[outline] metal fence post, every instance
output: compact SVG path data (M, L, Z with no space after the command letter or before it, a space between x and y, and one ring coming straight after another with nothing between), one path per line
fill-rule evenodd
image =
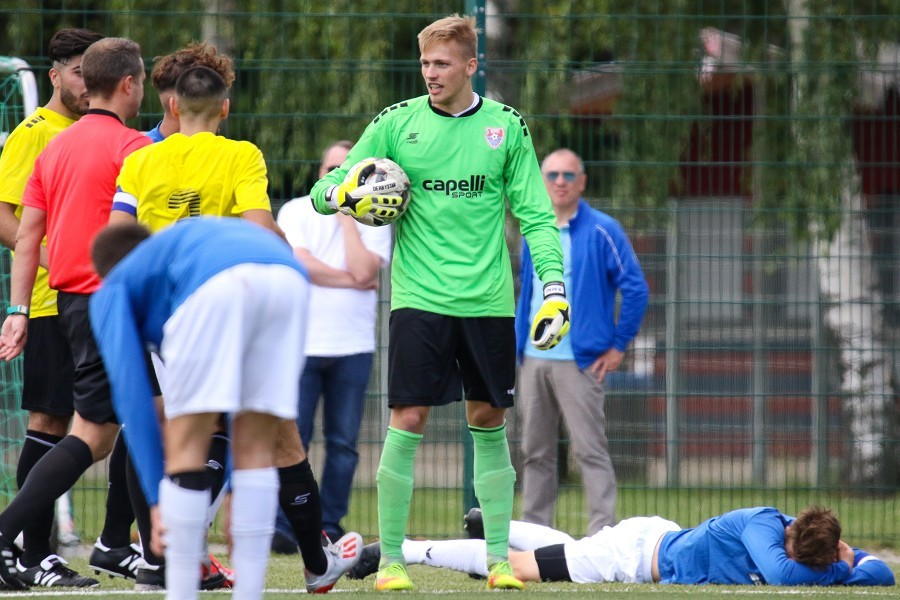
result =
M680 330L679 321L681 317L680 294L680 244L679 203L674 199L670 199L668 205L669 218L667 249L667 287L669 294L666 304L666 321L665 354L666 372L665 376L666 398L666 462L667 486L676 487L680 484L680 455L678 395L680 390L679 375Z
M473 78L473 88L476 93L483 96L486 88L486 61L485 8L486 0L466 0L466 14L476 17L476 25L479 29L477 59L478 57L478 68ZM472 437L464 420L462 428L462 441L464 453L463 460L463 510L464 514L474 507L479 506L474 489L474 451Z

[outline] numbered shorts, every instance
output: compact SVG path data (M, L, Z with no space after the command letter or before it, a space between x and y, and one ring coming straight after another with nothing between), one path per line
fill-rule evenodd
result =
M164 326L160 355L165 364L164 398L166 417L173 418L181 415L214 412L233 413L247 411L264 413L287 419L295 419L297 412L298 383L303 366L308 307L309 283L303 275L288 266L269 264L240 264L219 273L205 282L178 307Z
M515 342L514 319L505 317L453 317L410 308L392 310L389 328L389 357L388 386L389 406L437 406L460 400L463 393L466 400L485 401L498 408L508 408L513 406L515 379Z

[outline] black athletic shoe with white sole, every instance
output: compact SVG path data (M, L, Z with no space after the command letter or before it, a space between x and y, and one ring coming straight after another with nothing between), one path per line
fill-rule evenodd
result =
M17 564L21 552L16 545L0 537L0 589L13 590L25 590L29 587L19 576Z
M17 566L19 573L18 577L33 587L66 587L89 588L99 586L99 581L93 578L82 576L67 566L68 562L54 553L42 560L40 564L26 569L20 562Z
M135 580L137 568L145 565L140 548L135 543L128 546L113 548L107 547L98 539L90 555L89 566L97 574L104 573L112 577L121 577Z

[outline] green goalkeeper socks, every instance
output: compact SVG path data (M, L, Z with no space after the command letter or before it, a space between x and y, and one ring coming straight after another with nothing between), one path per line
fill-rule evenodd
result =
M406 532L414 481L414 463L417 447L424 436L391 427L388 428L376 477L379 528L382 562L403 562L402 545Z
M505 423L499 427L487 429L468 426L474 441L474 483L475 493L481 505L487 551L487 562L489 566L508 557L509 528L512 515L514 493L515 471L512 466L506 434Z

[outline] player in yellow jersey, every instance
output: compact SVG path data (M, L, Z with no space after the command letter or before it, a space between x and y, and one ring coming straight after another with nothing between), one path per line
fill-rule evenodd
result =
M169 108L178 119L180 131L129 156L125 161L119 176L110 219L110 224L137 220L156 231L182 218L210 216L223 217L238 216L262 226L284 237L272 216L267 190L266 166L261 151L250 142L230 140L215 134L221 121L227 117L230 105L225 82L214 70L202 66L189 69L179 77ZM362 543L358 533L349 533L323 550L320 542L321 512L317 485L293 421L282 422L277 461L280 484L279 500L296 534L306 569L307 590L311 592L327 591L356 562ZM171 590L173 568L168 567L166 587ZM304 497L306 502L295 504L294 499Z
M46 247L42 246L39 266L29 307L9 307L13 311L26 311L28 315L28 344L23 361L22 409L29 411L26 435L17 467L17 484L21 488L32 469L66 435L73 413L72 379L74 366L70 350L61 330L57 309L57 292L48 285ZM12 250L15 246L25 187L37 157L56 135L74 123L88 111L88 97L81 71L82 56L87 47L104 36L93 31L79 28L65 28L56 32L49 41L48 54L52 64L48 74L54 90L47 105L38 108L15 129L7 140L0 158L0 243ZM17 563L21 579L32 585L83 587L97 585L96 579L80 576L65 565L65 561L50 551L53 508L36 519L30 519L23 532L24 551ZM128 544L131 517L124 479L123 461L124 449L122 444L114 453L108 502L112 508L101 536L108 543L97 554L97 562L119 569L116 574L123 576L131 572L127 567L140 560L140 554Z
M163 113L162 121L145 134L154 142L159 142L180 130L179 119L172 112L170 100L174 97L177 80L188 69L198 66L210 67L222 77L229 89L235 78L232 59L226 55L219 53L216 47L204 42L195 41L169 54L155 58L153 68L149 78L158 95ZM211 523L222 500L226 477L225 468L230 442L224 420L222 427L213 434L207 464L207 474L211 483L211 495L213 499L209 512L209 518ZM133 461L128 462L128 483L137 522L143 539L151 534L150 512L139 484ZM162 569L165 559L153 553L149 546L144 546L144 556L146 564L138 570L136 588L150 591L163 587ZM224 586L230 586L234 579L233 573L210 552L203 562L201 589L213 589Z
M230 102L227 96L227 89L221 77L208 67L195 67L182 74L180 91L170 98L170 110L179 119L180 131L172 134L159 143L146 147L127 158L119 175L110 222L136 219L154 232L182 218L202 216L240 216L283 236L272 215L267 189L267 171L262 152L250 142L233 140L216 135L219 123L228 116ZM221 104L209 102L210 95L221 98Z

